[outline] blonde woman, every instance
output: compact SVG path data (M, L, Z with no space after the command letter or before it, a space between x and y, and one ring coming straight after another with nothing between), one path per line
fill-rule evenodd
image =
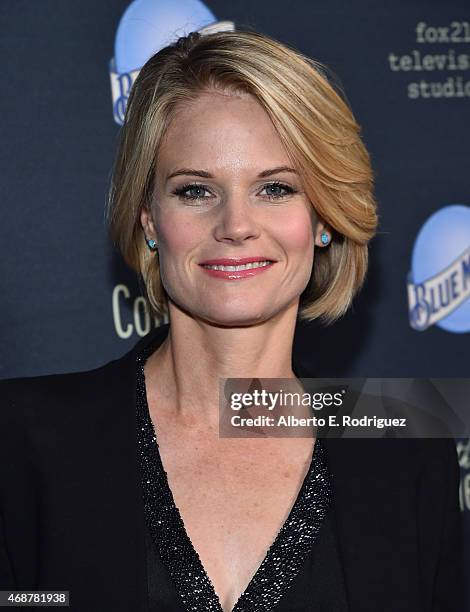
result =
M155 330L124 357L91 372L3 382L1 483L0 582L1 589L67 589L73 610L294 611L404 612L457 610L459 603L459 549L458 465L452 440L333 440L308 437L224 438L219 436L219 379L224 378L275 378L295 380L302 372L293 358L293 338L298 317L332 323L346 312L366 276L369 242L378 226L370 161L351 109L327 79L321 65L267 36L251 32L224 32L202 36L194 33L159 51L142 69L131 93L114 172L108 210L111 234L129 265L141 275L152 310L168 316L169 323Z

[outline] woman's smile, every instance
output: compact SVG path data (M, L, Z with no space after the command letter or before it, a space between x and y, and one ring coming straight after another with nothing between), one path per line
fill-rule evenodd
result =
M259 258L246 258L248 261L244 263L235 259L231 261L226 259L224 260L215 260L210 263L205 263L199 264L201 268L211 276L217 278L221 278L229 280L236 280L242 278L249 278L272 268L276 262L267 259Z

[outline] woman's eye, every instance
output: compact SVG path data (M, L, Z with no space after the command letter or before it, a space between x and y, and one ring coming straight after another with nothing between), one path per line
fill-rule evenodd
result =
M194 184L189 185L185 185L180 188L176 189L173 193L178 196L184 199L195 200L202 199L206 199L206 195L205 197L203 193L209 190L204 185Z
M206 185L198 184L188 184L174 190L173 194L185 200L196 200L209 199L210 196L205 195L206 192L210 193ZM290 195L296 192L296 190L289 186L278 182L274 182L265 185L262 190L267 192L264 194L268 199L273 200L280 199L288 195Z
M295 190L289 186L281 183L271 183L263 187L263 190L267 190L266 194L268 198L273 199L278 199L291 194L295 193Z

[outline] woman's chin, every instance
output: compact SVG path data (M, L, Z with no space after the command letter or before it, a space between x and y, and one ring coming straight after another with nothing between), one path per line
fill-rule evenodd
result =
M272 316L272 313L261 311L246 310L242 312L240 309L235 309L226 308L218 310L207 310L199 314L194 313L197 317L213 325L228 327L244 327L253 326L262 323L267 320Z

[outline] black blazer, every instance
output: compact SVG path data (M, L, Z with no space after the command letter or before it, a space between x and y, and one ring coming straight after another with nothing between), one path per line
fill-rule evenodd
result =
M7 380L0 383L0 589L70 590L71 610L83 612L143 612L148 609L144 512L138 472L135 400L135 354L157 335L163 340L169 328L166 324L142 340L125 356L88 372ZM351 612L461 612L461 520L458 496L459 468L453 439L324 439L333 485L334 517ZM294 371L301 376L308 376L296 360L294 351Z

